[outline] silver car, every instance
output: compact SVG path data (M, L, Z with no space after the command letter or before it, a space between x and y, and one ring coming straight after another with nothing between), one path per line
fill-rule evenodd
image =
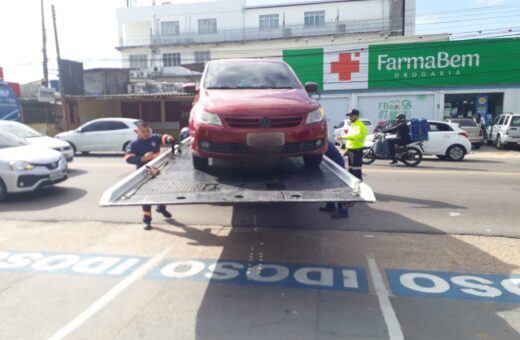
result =
M53 149L62 153L63 157L68 161L66 162L72 162L74 157L74 152L70 144L64 141L44 135L24 124L18 122L12 121L0 121L0 129L16 136L20 138L25 139L28 143L32 145L36 145Z
M21 139L7 132L0 130L0 201L4 200L9 193L16 193L29 192L54 185L67 179L67 162L60 152L47 148L30 145L23 139Z

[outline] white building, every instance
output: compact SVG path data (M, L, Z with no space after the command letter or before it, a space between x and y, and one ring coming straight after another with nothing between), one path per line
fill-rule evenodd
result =
M135 70L131 72L132 78L173 79L185 80L197 78L198 74L180 65L200 64L212 59L248 57L281 58L280 50L350 44L361 41L369 42L375 39L413 35L415 24L415 0L336 0L305 2L288 2L278 5L247 7L247 0L174 0L154 6L120 8L117 13L119 29L119 46L124 66Z

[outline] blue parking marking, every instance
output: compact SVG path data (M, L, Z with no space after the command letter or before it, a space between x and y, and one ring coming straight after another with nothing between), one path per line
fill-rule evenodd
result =
M146 276L146 279L155 280L175 280L206 281L244 285L314 289L366 293L368 292L366 269L358 267L346 267L322 265L316 265L261 262L253 262L229 260L176 260L165 260L160 266Z
M108 277L123 277L129 275L143 263L146 257L136 257L96 254L82 254L39 252L8 252L0 251L0 272L13 272L36 273L63 275L97 276Z
M440 298L475 301L497 302L508 303L520 303L520 275L501 275L477 274L450 272L443 272L408 270L398 269L387 269L385 272L393 294L402 296Z

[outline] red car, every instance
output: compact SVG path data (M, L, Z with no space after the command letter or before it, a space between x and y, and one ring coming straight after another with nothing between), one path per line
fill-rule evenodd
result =
M286 63L279 61L239 60L223 60L209 62L202 77L199 91L196 95L190 118L190 134L192 138L193 164L196 169L202 170L208 167L208 158L245 158L268 153L285 157L303 156L306 165L318 167L327 148L327 130L325 114L318 101L310 97L309 93L318 91L315 82L302 85L293 71ZM189 92L195 92L195 85L184 87Z

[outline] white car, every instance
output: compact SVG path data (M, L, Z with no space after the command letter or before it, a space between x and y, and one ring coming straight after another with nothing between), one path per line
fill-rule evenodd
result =
M468 133L459 127L458 124L439 121L428 121L429 127L428 140L423 142L424 155L434 155L441 159L445 159L453 161L460 161L464 159L465 155L470 153L472 149L472 145L468 137ZM369 147L372 145L375 135L369 135L365 142L365 147Z
M341 138L345 136L346 136L348 132L348 128L350 127L350 121L349 119L345 119L340 122L337 126L334 126L334 140L336 145L341 145L342 148L345 148L345 141ZM370 135L374 133L375 126L374 125L370 120L366 119L361 119L361 121L365 124L367 131L367 135Z
M495 146L499 149L503 149L507 145L520 145L520 114L515 114L507 113L499 116L493 121L491 125L487 127L487 143L490 144L494 143Z
M91 121L74 130L58 134L55 138L68 142L75 152L81 152L85 154L92 152L104 151L109 152L124 152L129 143L136 138L136 134L137 124L141 121L136 119L120 118L103 118Z
M47 148L30 145L26 141L11 134L0 130L0 201L4 200L8 194L13 193L31 192L43 188L59 183L67 179L67 162L60 152Z
M428 121L429 127L429 140L423 143L424 153L426 155L435 155L439 158L454 161L460 161L464 159L465 155L470 153L472 149L472 145L468 137L468 133L459 127L458 124L439 121Z
M46 136L26 125L18 122L12 121L4 121L0 120L0 130L5 131L25 140L30 144L45 147L59 151L68 162L72 162L74 157L74 153L71 146L66 142L62 141L58 139Z

